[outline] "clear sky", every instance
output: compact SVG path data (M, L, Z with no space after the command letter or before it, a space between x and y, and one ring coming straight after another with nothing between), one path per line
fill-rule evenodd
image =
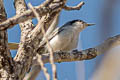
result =
M83 0L85 3L85 5L80 9L82 10L76 11L67 11L63 10L60 15L60 19L59 26L62 26L65 22L76 19L80 19L90 23L94 23L97 25L90 27L86 28L80 35L80 39L78 48L81 49L85 49L96 46L97 45L101 43L104 39L102 40L98 37L100 36L99 34L101 30L100 31L102 24L101 26L102 15L101 15L104 8L103 5L105 4L105 0ZM90 77L92 72L94 71L94 69L96 58L88 61L73 62L61 63L57 63L57 68L58 80L89 80ZM114 31L108 36L114 36L112 35L120 34L120 15L120 8L117 7L120 7L119 2L120 4L120 0L116 0L117 2L114 9L113 10L113 16L114 14L113 20L112 18L114 24L111 26L115 26L114 27L112 31ZM8 41L11 42L19 42L20 38L20 30L17 24L14 28L8 30ZM5 4L6 11L7 13L7 17L9 18L15 15L15 11L13 3L13 0L4 0ZM30 2L32 5L36 6L40 4L43 0L25 0L27 1L26 3ZM68 0L68 5L71 6L77 5L81 0ZM49 72L51 72L51 68L50 64L46 64L46 66L49 70ZM15 55L16 51L12 51L13 56ZM36 21L33 22L36 23ZM97 57L98 59L100 58L98 57ZM36 79L39 80L39 79L40 78ZM106 32L105 34L107 34ZM109 0L106 0L107 1Z

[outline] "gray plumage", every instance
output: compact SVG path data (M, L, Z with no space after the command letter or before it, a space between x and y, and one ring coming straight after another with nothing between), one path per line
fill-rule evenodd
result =
M69 51L74 49L77 48L79 36L79 33L88 26L95 25L93 24L88 24L85 22L81 20L72 20L74 21L70 21L65 24L61 27L57 27L50 35L47 35L49 42L54 51L59 51L57 50L65 51ZM47 47L46 44L45 38L43 38L43 39L40 43L39 47L43 47L43 46ZM13 47L14 46L16 45L17 45L17 46L16 50L18 48L18 43L14 43L14 45L13 44L12 42ZM8 44L10 44L12 43L7 44L9 45L9 48L12 49L10 45Z
M72 20L74 21L70 21L65 24L61 27L56 28L53 32L53 33L48 36L48 39L50 44L54 51L62 50L63 51L69 51L74 49L77 48L79 36L79 34L82 30L88 26L95 25L93 24L88 24L85 22L81 20ZM41 42L39 47L46 45L46 43L44 39L45 38L43 38L42 42Z

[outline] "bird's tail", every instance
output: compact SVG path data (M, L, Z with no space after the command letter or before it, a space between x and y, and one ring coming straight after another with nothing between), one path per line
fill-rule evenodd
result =
M19 46L19 43L8 43L8 48L11 50L17 50Z

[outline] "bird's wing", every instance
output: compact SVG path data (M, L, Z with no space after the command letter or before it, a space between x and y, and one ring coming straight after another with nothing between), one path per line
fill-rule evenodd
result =
M48 37L48 39L49 41L58 34L65 29L62 27L57 27ZM11 50L17 50L19 46L19 43L8 43L8 48ZM39 47L44 46L46 43L47 42L43 39L40 43Z
M8 43L8 48L11 50L17 50L19 46L19 43Z
M57 35L62 31L65 29L62 27L58 27L49 35L48 36L48 41L49 41ZM45 39L43 39L40 43L39 47L44 46L46 43Z

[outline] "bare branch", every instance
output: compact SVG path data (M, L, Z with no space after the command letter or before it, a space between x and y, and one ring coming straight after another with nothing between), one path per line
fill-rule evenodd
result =
M85 3L84 2L80 2L77 6L69 7L71 6L65 6L62 8L69 11L70 10L80 10L80 9Z
M26 53L26 52L23 48L24 44L20 44L23 43L26 41L26 38L29 33L33 28L32 20L28 19L30 20L24 21L24 22L19 24L21 29L21 38L19 48L17 54L17 56L21 53ZM14 0L14 5L16 9L16 14L19 15L25 12L27 8L26 7L25 1L23 0ZM18 63L17 62L16 65L16 71L17 69L16 74L18 74L20 75L16 78L22 79L25 75L25 73L26 73L28 69L24 68L26 69L22 70L23 68L20 67ZM19 61L17 59L19 58L15 56L14 61L18 62L16 61ZM23 74L20 74L21 72Z
M67 62L76 61L87 60L92 59L99 55L104 53L110 49L120 45L120 35L116 35L116 36L109 38L106 40L101 44L93 48L90 48L85 50L79 51L65 52L62 51L54 52L54 61L57 62ZM42 54L42 61L43 59L44 63L48 63L49 61L48 57L49 58L50 57L49 54ZM35 60L34 64L36 62Z
M101 44L95 47L97 50L98 51L97 54L98 55L105 53L107 51L112 48L120 45L120 35L115 35L117 36L111 37L106 40Z
M33 57L36 55L36 47L37 49L40 41L39 39L38 41L38 38L41 32L40 31L40 27L36 27L32 30L33 31L26 35L26 36L23 42L19 43L21 44L21 47L19 47L18 52L14 59L14 61L18 63L17 66L16 70L17 68L16 74L21 76L18 76L19 79L23 79L24 76L29 69L30 68ZM64 5L66 3L63 3L67 0L62 1L62 0L61 1L62 4L63 5L60 4L58 3L56 3L57 7L56 7L54 3L54 8L52 4L50 5L49 6L51 10L51 5L53 10L54 9L58 11L62 9L59 7L58 8L58 4L60 6L61 5L61 6ZM40 21L37 26L43 26L45 24L44 21L40 20ZM49 12L49 10L47 11L45 12ZM42 10L43 8L43 6L42 8L41 10L44 11ZM28 10L31 11L33 10ZM42 14L41 12L40 14ZM42 37L41 38L42 40Z
M59 21L59 17L60 13L56 14L56 15L53 21L47 31L45 35L48 36L54 31L57 26Z
M14 5L16 9L16 14L20 15L20 14L24 13L27 9L27 7L24 0L14 0ZM31 31L33 28L33 24L31 19L28 20L22 23L19 23L21 30L21 34L22 36L27 33L29 32L27 31ZM26 33L25 34L25 32L26 32Z
M43 71L45 75L47 80L50 80L50 76L48 72L46 66L45 68L44 64L42 60L42 56L37 54L37 57L39 58L38 61L39 65L40 63L41 68Z
M38 61L41 67L41 68L43 71L45 75L47 80L50 80L50 76L47 71L47 68L44 67L44 64L41 59L41 55L38 56L39 60ZM39 14L38 14L31 4L29 3L28 5L31 9L35 15L38 20L38 24L40 24L41 23ZM41 25L37 26L39 25L35 26L38 27L42 28L42 32L43 31L43 27L45 26L39 26Z
M2 30L10 28L17 24L25 21L31 19L35 17L32 11L33 10L28 9L30 10L25 11L24 13L20 14L8 19L0 24L0 30ZM46 13L50 13L60 10L58 9L62 9L62 6L65 4L66 0L62 1L64 0L60 0L60 2L56 3L49 4L52 3L48 1L50 0L47 0L44 5L37 6L35 9L36 9L36 10L39 14L40 15L42 16L48 14ZM45 6L48 5L47 7Z
M45 34L47 34L45 32L45 28L44 30L45 25L41 26L38 27L41 27L42 32L44 36L47 43L48 49L50 53L50 59L49 57L50 61L50 62L52 66L53 76L53 80L57 80L56 71L56 67L54 63L53 56L53 50L48 40L48 39ZM41 55L37 57L40 58L39 63L40 61L41 67L43 70L46 76L47 80L50 80L48 73L46 72L46 68L42 65L45 65L41 63L43 63L41 59ZM32 6L30 3L29 6L31 8L38 20L39 23L40 21L40 16L39 15Z
M53 55L54 59L54 62L57 62L55 63L60 62L67 62L78 61L87 60L95 58L95 57L100 55L101 54L105 53L107 50L120 45L120 35L116 35L116 36L109 38L106 40L101 44L93 48L90 48L85 50L79 51L65 52L60 51L56 52L53 53L54 57ZM36 59L35 57L33 61L34 65L33 63L34 68L33 69L30 73L33 73L28 76L32 75L31 76L35 74L34 72L35 72L37 66L39 66L37 60L38 59L39 59L37 56ZM49 57L50 57L49 53L47 54L42 54L42 61L45 63L49 63ZM39 71L39 68L37 68L37 71ZM35 67L35 71L34 69Z
M11 50L17 50L19 46L19 43L8 43L8 48Z
M25 76L23 80L36 80L36 78L41 70L41 69L40 65L34 65L33 67L32 65L32 70ZM38 64L39 64L39 63L38 62Z
M40 27L39 27L38 31L36 28L37 28L37 27L32 30L33 31L29 33L29 34L27 33L25 38L23 42L20 43L21 45L18 50L18 52L16 56L14 57L14 61L17 62L16 66L17 66L16 70L17 68L16 74L20 76L17 76L19 80L23 79L23 77L24 77L26 73L29 69L31 65L33 58L36 54L36 48L37 48L39 44L37 44L41 41L39 40L38 39L39 36L38 35L39 34L42 33L40 31ZM51 12L52 9L54 14L54 10L53 10L54 8L56 12L57 9L57 11L61 10L60 6L64 5L66 0L62 1L64 0L61 0L61 3L54 3L50 5L48 6L50 7L45 8L45 7L43 7L36 11L39 12L39 10L46 12L47 12L48 14L49 10L46 9L50 9ZM42 26L43 24L44 26L44 21L41 20L41 22L39 22L37 26ZM35 15L33 13L32 10L27 11L28 13L32 13L31 15ZM33 32L38 33L37 35L36 35L33 34L32 32ZM45 12L44 14L42 13L39 14L45 15ZM31 18L26 17L29 19ZM47 10L47 11L43 11L45 10ZM35 29L36 29L36 31L34 31ZM44 8L44 10L42 9ZM26 13L25 11L25 15ZM42 40L42 37L41 38Z
M9 50L8 49L8 45L7 47L8 41L7 31L6 30L4 31L0 31L0 80L10 80L15 78L14 71L15 68L14 63ZM5 21L7 18L5 10L3 3L3 0L0 0L0 22Z
M68 52L58 51L59 52L54 52L54 61L57 62L70 62L75 61L88 60L96 57L97 55L97 50L94 48L88 48L90 49L82 50L83 51L79 51L75 50L77 51ZM48 63L49 62L47 58L51 57L48 55L50 54L43 54L42 57L43 57L43 61L46 63Z
M58 23L59 20L59 13L58 14L55 12L51 14L49 16L48 15L45 15L47 19L48 18L48 20L46 22L50 22L46 26L50 25L51 26L48 29L46 33L46 36L49 35L55 29ZM37 77L37 75L39 74L41 68L40 68L40 65L34 65L34 66L32 66L32 70L25 76L24 80L35 80L36 77ZM37 58L40 58L38 57L39 55L37 56ZM56 17L54 18L54 16ZM44 16L41 16L44 17ZM37 60L38 61L39 59ZM39 64L39 61L38 64ZM49 16L51 16L49 17ZM49 20L51 20L49 21ZM56 16L55 16L56 15ZM53 22L52 22L53 21ZM50 24L51 24L51 25ZM39 35L40 36L40 35ZM33 63L34 64L34 63Z

